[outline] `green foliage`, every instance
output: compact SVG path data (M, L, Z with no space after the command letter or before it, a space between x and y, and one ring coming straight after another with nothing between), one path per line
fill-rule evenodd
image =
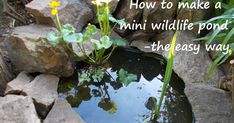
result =
M95 34L97 33L97 29L96 26L89 24L88 25L86 28L85 35L84 33L83 40L85 41L89 39L89 37L90 37Z
M81 83L86 82L90 82L91 81L90 76L90 74L83 71L82 72L78 74L78 81Z
M228 26L228 30L223 30L217 29L212 32L211 35L206 36L195 40L205 40L207 44L210 44L214 42L215 41L219 41L220 44L225 45L229 45L233 43L234 35L234 5L232 0L228 0L228 1L222 3L224 10L224 12L220 15L216 17L214 17L206 21L206 23L212 23L221 25L226 23L227 19L229 21ZM217 66L223 63L227 60L229 56L231 56L234 49L233 47L230 47L229 52L228 54L225 54L220 51L215 55L215 59L207 74L206 78L208 79L211 75ZM212 2L216 2L218 1L214 1ZM219 14L218 12L217 14Z
M127 86L131 83L137 80L137 76L133 74L129 74L128 72L123 69L120 69L118 73L118 78L121 83L125 86Z
M174 52L175 46L177 39L177 32L175 32L175 33L172 40L170 51L168 57L168 61L167 63L165 76L163 82L164 82L163 85L162 91L158 105L156 106L155 115L158 116L159 116L159 114L163 100L166 93L166 91L168 88L172 73L173 69L172 70L173 66Z
M125 19L121 19L119 20L115 18L111 15L109 15L109 20L114 23L116 23L120 26L122 26L126 24L126 23Z
M112 43L116 46L120 46L123 47L127 45L127 41L125 39L121 38L111 38Z
M93 37L97 37L98 36L93 36L97 33L97 29L95 25L88 24L85 30L84 34L80 33L76 33L76 29L70 24L66 24L62 26L61 25L57 14L55 18L55 21L58 32L49 32L47 35L47 39L50 44L54 46L61 44L66 47L68 52L69 51L73 57L78 58L77 54L72 49L69 44L72 43L77 43L79 48L82 52L85 57L84 61L89 63L91 64L100 65L105 63L110 57L114 50L117 46L124 46L126 45L126 41L122 39L119 38L117 39L110 37L111 31L110 21L111 21L118 24L124 24L124 19L120 20L115 19L114 17L110 16L109 11L109 3L105 2L100 3L102 4L96 4L97 6L97 13L101 34L101 38L99 39L93 39ZM86 50L84 46L84 42L89 40L91 42L94 47L94 52L91 54L86 54ZM111 52L107 53L106 55L106 50L110 48L112 48Z
M54 32L49 32L47 35L47 39L51 45L55 46L60 42L61 38L61 37Z
M91 38L91 42L96 46L94 47L98 50L103 49L107 49L111 47L112 46L112 42L111 42L109 37L107 36L103 36L100 40L92 39Z
M99 69L98 69L93 73L92 78L94 80L96 80L100 82L103 80L105 73L103 70Z
M190 4L194 1L192 0L183 0L180 2L188 2Z

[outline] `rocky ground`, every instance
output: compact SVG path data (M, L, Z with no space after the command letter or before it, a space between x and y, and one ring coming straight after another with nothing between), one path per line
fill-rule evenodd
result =
M16 78L8 83L4 96L5 97L0 97L0 110L1 108L0 117L0 121L4 123L41 123L42 121L45 123L85 123L72 109L70 105L66 100L58 98L57 87L58 89L59 78L53 75L48 75L42 74L35 77L30 76L27 72L21 72Z
M0 98L0 120L4 123L37 123L41 122L50 123L83 123L82 119L72 111L71 106L64 100L58 98L57 90L59 77L66 77L72 75L74 71L74 65L73 60L69 58L63 47L53 47L49 45L45 38L47 32L51 30L55 30L53 21L47 4L51 0L34 0L26 5L26 10L35 17L37 23L29 25L14 27L13 30L1 23L7 22L9 24L9 19L1 20L0 37L0 95L3 95ZM231 109L231 98L230 93L217 88L220 77L224 76L222 71L217 68L209 81L204 79L207 71L212 62L211 58L205 49L201 49L199 54L195 55L191 52L176 52L174 60L174 70L184 81L186 85L185 92L193 108L195 118L197 123L232 123L234 119L233 112ZM160 22L164 19L172 20L176 18L187 18L191 21L206 19L213 14L211 10L203 10L193 11L184 9L176 16L176 9L167 10L163 10L158 7L151 10L143 10L129 9L129 1L125 0L120 0L120 2L112 0L111 7L113 15L119 19L124 18L130 23L134 20L137 22L143 22L144 19L149 19L148 23L155 22ZM86 1L82 0L61 0L62 5L59 9L60 17L62 23L70 23L77 27L78 31L82 31L88 22L96 23L95 8L91 3L91 0ZM144 31L139 31L120 30L115 27L115 32L128 40L130 45L136 47L145 52L153 52L143 47L146 45L150 45L152 41L160 41L166 44L171 42L173 32L169 31L147 29ZM178 32L178 39L177 43L183 44L196 43L191 41L197 35L193 32L183 31ZM160 54L166 58L168 53L163 51L154 52ZM37 76L32 76L28 73L38 73ZM82 54L78 49L76 54ZM172 0L166 0L176 3L176 1ZM89 48L91 53L93 48ZM16 72L17 77L14 76Z

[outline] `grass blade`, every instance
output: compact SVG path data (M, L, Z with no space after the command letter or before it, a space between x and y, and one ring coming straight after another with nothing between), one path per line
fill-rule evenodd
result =
M158 105L156 106L156 110L155 115L158 116L159 116L159 114L163 100L166 93L166 91L168 87L171 77L173 65L174 53L175 46L177 38L177 33L176 31L173 37L171 45L169 54L168 56L168 60L167 64L166 69L164 80L164 82L163 86L162 91Z

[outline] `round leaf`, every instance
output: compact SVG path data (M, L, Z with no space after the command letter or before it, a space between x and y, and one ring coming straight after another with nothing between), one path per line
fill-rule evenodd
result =
M106 49L110 48L112 46L112 42L111 42L109 37L107 36L103 36L100 40L102 47Z
M47 40L48 40L50 44L54 46L58 44L60 40L60 37L56 35L57 34L53 32L49 32L47 35Z

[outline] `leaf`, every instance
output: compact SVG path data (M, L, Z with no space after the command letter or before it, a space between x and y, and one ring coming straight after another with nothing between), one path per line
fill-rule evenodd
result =
M92 76L93 79L98 81L98 82L102 81L102 80L104 76L104 72L100 69L99 69L97 70L96 70Z
M80 43L83 41L83 34L79 33L76 34L77 42Z
M63 39L65 41L69 43L78 42L76 43L81 43L83 39L83 35L80 33L72 33L74 34L64 36Z
M70 33L75 33L75 28L70 24L66 24L62 26L61 35L64 36L72 34Z
M118 77L120 81L123 85L127 87L131 82L132 84L132 82L137 80L137 76L134 74L130 74L126 71L124 69L120 69L118 73Z
M121 19L119 20L115 18L111 15L109 15L109 20L114 23L116 23L120 26L126 25L126 23L125 19Z
M212 42L213 40L214 42L215 37L223 30L220 29L218 29L214 31L209 39L208 39L207 43L210 45Z
M97 50L103 49L102 48L102 46L99 40L93 39L91 39L92 44L93 43Z
M65 24L65 26L64 24L62 28L71 32L75 32L76 29L72 26L74 25L69 24Z
M231 38L232 36L233 38L234 32L234 27L229 31L231 32L228 32L226 37L224 39L222 45L227 44Z
M112 46L112 42L110 40L109 36L103 36L100 40L101 46L106 49L110 48Z
M63 37L63 39L64 41L69 43L76 42L76 35L74 34L70 34L72 35L67 35Z
M97 50L103 49L103 48L107 49L111 47L112 46L112 42L111 42L109 37L107 36L103 36L100 40L100 41L95 39L91 39L91 41L95 46Z
M90 82L91 80L88 73L86 73L82 71L83 72L79 74L78 79L80 83L86 82L84 81Z
M47 35L47 39L50 44L54 46L56 46L60 41L60 37L55 34L57 33L53 32L49 32Z
M68 83L67 87L70 89L72 89L76 87L76 85L72 83Z
M163 80L164 83L163 84L162 93L161 93L159 102L156 109L155 115L158 116L159 116L159 114L162 104L164 97L166 93L167 87L168 89L169 82L170 82L173 69L171 68L173 68L174 56L174 52L177 39L177 32L175 32L173 37L169 53L168 58L168 60L166 68L165 76Z
M88 25L86 28L86 29L83 39L84 41L88 40L90 36L96 34L97 33L97 29L96 26L89 24Z
M125 39L121 38L111 38L112 43L117 46L122 46L123 47L127 45L127 41Z

